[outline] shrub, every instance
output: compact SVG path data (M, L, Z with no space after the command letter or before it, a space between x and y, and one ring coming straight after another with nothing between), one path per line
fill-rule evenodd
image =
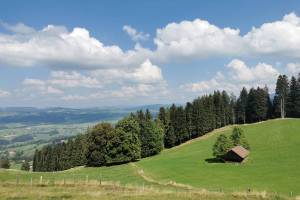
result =
M239 146L239 145L244 147L245 148L249 150L250 148L250 146L246 139L244 133L243 135L243 130L241 128L235 127L233 130L231 137L230 135L230 139L231 139L234 146Z
M9 169L10 167L10 163L8 159L3 159L1 160L0 161L0 168Z
M30 164L26 161L24 161L21 166L21 170L28 171L30 170Z
M217 140L213 147L213 155L218 158L222 158L222 156L223 156L233 147L233 143L232 142L226 135L222 134L217 138Z

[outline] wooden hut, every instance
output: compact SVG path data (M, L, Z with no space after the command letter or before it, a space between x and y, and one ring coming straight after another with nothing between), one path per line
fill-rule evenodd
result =
M226 153L223 158L225 161L236 162L241 162L245 159L246 159L250 152L248 150L241 146L235 146Z

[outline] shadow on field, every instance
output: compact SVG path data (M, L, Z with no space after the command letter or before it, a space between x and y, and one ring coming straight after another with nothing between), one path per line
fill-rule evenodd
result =
M204 160L208 163L223 163L225 162L221 159L215 158L208 158Z

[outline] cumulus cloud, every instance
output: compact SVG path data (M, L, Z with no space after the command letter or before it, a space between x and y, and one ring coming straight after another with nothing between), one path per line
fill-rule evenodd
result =
M223 29L211 24L207 21L199 19L192 21L183 21L179 23L171 23L161 29L157 29L156 33L156 37L154 40L155 44L157 45L156 56L164 60L167 60L178 57L199 57L201 58L210 56L229 55L234 55L238 52L245 52L244 48L243 41L239 34L241 32L237 29L228 28L223 28Z
M116 82L114 81L121 82L128 81L132 82L145 83L155 83L159 82L164 81L161 69L157 66L153 64L152 63L148 58L147 60L143 62L140 66L134 69L127 69L129 70L121 69L106 69L91 71L91 76L97 77L97 78L107 82Z
M219 72L211 79L193 83L184 84L179 87L185 91L190 92L210 93L216 90L225 90L237 94L243 86L244 87L248 88L257 86L264 87L267 83L270 89L274 89L274 85L276 80L276 78L279 74L278 70L271 65L264 63L259 63L254 67L248 67L244 61L238 59L234 59L226 65L230 70L224 75L223 73Z
M213 92L215 90L225 90L231 92L236 92L239 90L239 86L236 84L225 79L224 75L220 72L216 72L218 73L212 78L211 79L193 83L189 83L181 85L180 88L181 89L185 90L183 91L198 93L204 94Z
M127 51L123 51L119 46L114 45L106 46L98 40L90 36L89 31L83 28L75 28L69 32L65 27L61 26L48 25L48 26L39 31L32 29L35 31L28 33L25 30L23 35L15 34L11 35L5 34L0 34L0 57L1 63L17 66L35 66L39 65L57 68L73 68L88 69L95 68L126 67L136 66L142 62L145 58L147 51L140 48Z
M244 36L244 40L246 41L249 46L251 51L257 54L275 54L285 56L290 56L300 58L300 18L294 13L289 14L285 15L281 21L277 21L269 23L264 23L258 28L254 28Z
M190 57L197 58L223 56L243 56L264 55L268 55L300 58L300 19L295 13L291 13L284 16L282 20L262 24L259 28L254 27L244 35L241 35L239 29L229 28L231 27L221 28L212 24L207 21L199 19L195 19L194 21L183 21L179 23L171 23L162 28L157 30L156 36L154 40L157 47L155 56L167 61L175 58Z
M138 32L137 30L132 27L128 25L124 25L123 27L123 31L124 31L129 35L132 40L136 42L141 41L148 40L150 36L151 35L142 32Z
M1 24L14 33L10 34L0 34L0 62L8 65L21 66L44 66L63 69L69 68L78 69L122 69L135 68L141 65L145 60L150 59L153 63L157 64L162 61L167 62L173 62L177 60L201 59L209 57L227 56L234 57L261 56L278 56L300 58L300 19L295 13L291 13L284 16L281 20L265 23L258 27L253 27L250 31L241 36L239 29L230 27L219 27L209 22L202 19L196 19L192 21L182 21L178 23L170 23L163 27L156 30L156 34L154 38L154 46L153 50L147 49L137 45L132 49L126 51L117 45L105 45L99 40L91 36L88 30L84 28L76 27L70 31L63 26L59 26L49 25L40 30L36 30L21 23L14 25L10 25L3 23ZM130 26L126 25L122 28L136 41L148 39L149 35L138 31Z
M254 67L248 67L243 61L238 59L234 59L226 66L231 69L232 78L235 80L242 82L259 81L273 81L279 74L279 72L271 65L264 63L259 63Z

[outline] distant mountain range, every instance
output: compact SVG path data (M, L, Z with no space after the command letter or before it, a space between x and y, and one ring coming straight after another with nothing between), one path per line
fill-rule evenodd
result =
M121 107L85 108L68 108L58 107L46 108L24 107L10 107L0 108L0 124L19 123L28 125L43 124L60 124L83 123L101 121L112 121L117 120L127 115L140 109L149 109L155 116L162 104L155 104L153 105L147 105L131 107L119 106Z

